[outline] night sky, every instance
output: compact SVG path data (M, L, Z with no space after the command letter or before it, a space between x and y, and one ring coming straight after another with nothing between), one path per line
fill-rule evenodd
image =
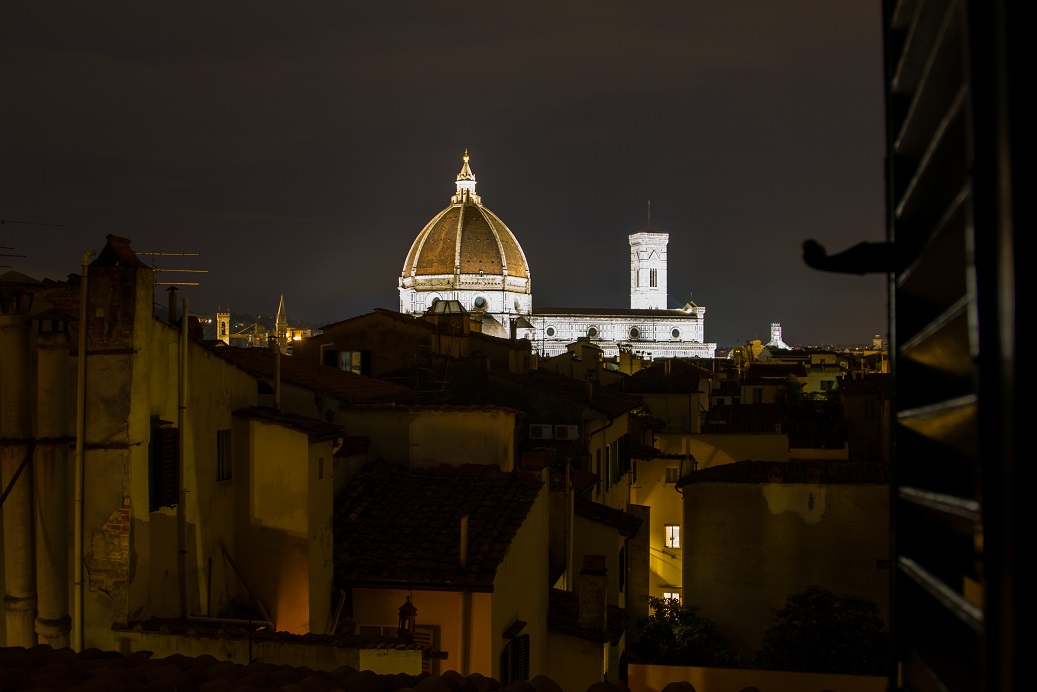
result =
M0 25L0 242L0 263L41 280L77 273L84 250L100 250L108 233L130 238L136 250L200 254L196 257L156 258L157 268L208 269L206 274L161 273L160 280L200 280L201 286L183 288L192 313L233 312L272 315L283 292L289 317L318 326L381 308L399 309L397 279L411 242L429 219L448 204L466 147L484 204L508 224L527 254L535 306L629 307L629 233L650 227L669 233L669 306L679 307L690 298L706 308L706 339L725 347L768 336L770 322L781 322L785 342L794 345L864 343L887 330L885 276L830 275L803 264L801 242L814 238L832 252L884 237L881 3L871 0L499 2L135 2L25 2L6 5Z

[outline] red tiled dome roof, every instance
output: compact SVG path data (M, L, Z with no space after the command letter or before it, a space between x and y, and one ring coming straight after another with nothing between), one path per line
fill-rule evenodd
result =
M487 277L487 286L498 287L502 276L529 280L529 270L525 255L513 233L499 217L483 205L480 197L475 194L476 179L468 164L469 157L466 150L462 168L457 177L457 191L451 200L451 204L433 217L416 237L406 257L401 276L404 285L413 280L428 277L443 277L444 283L437 288L457 288L459 276L465 288L479 288L479 277Z

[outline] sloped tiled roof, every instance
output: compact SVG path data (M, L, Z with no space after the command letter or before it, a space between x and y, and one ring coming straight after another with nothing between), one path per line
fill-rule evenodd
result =
M610 417L615 417L643 406L644 402L640 397L622 392L609 386L574 379L546 370L533 370L521 373L498 371L491 372L491 377L507 381L516 385L539 389L547 393L566 398L573 402L583 404Z
M643 368L621 382L624 391L634 393L685 393L698 391L700 379L711 379L716 376L710 371L696 365L687 359L676 358L656 361L649 367Z
M270 408L258 406L252 406L235 411L234 415L241 417L276 424L306 434L313 441L331 439L335 437L344 437L346 430L342 426L311 418L294 414L284 413Z
M136 690L178 690L184 692L252 692L259 690L274 692L391 692L410 690L460 690L466 692L487 692L506 689L496 680L475 672L465 676L451 670L438 675L379 674L346 666L328 670L264 662L238 663L208 655L194 657L180 654L156 658L146 651L127 654L90 648L78 653L70 648L54 649L46 644L32 647L0 647L0 684L11 690L31 689L35 692L48 692L60 690L102 690L109 692ZM557 683L542 675L537 675L521 688L550 692L562 692ZM620 682L596 682L582 690L568 690L564 692L625 692L628 688Z
M493 465L442 466L433 470L407 468L399 465L375 464L358 473L336 497L334 513L335 559L335 582L402 583L416 585L492 589L495 573L544 484L530 473L503 472ZM461 517L468 515L468 541L466 566L460 565L460 535Z
M773 433L781 431L782 414L778 404L727 404L713 406L707 413L706 418L702 425L702 432L714 434Z
M741 392L740 383L734 379L724 379L719 381L719 386L714 391L715 395L726 396L739 396Z
M549 592L548 627L551 632L572 636L595 642L617 644L625 630L629 613L623 608L609 604L606 611L606 619L604 631L589 630L581 627L579 620L579 603L577 593L554 588Z
M586 499L580 499L575 504L574 511L577 516L617 529L623 536L631 537L637 534L643 522L641 518L612 507Z
M839 379L838 390L845 395L879 395L888 396L890 391L890 375L885 373L867 373L860 375L843 377Z
M699 483L766 483L770 482L797 483L844 484L865 485L888 485L890 481L889 465L884 463L864 463L841 461L753 461L749 460L715 466L693 472L678 483L679 487Z
M336 399L348 403L404 402L416 401L418 393L410 388L293 357L282 355L280 359L280 376L282 382L317 392L323 392ZM212 352L255 377L273 381L277 364L274 349L262 348L241 348L219 345L211 348Z
M353 322L358 324L370 320L375 317L397 322L408 326L412 326L429 331L435 331L435 325L425 320L417 318L413 316L384 308L375 308L372 312L367 313L324 325L321 327L324 332L347 324Z
M806 377L806 370L803 364L798 362L786 363L764 363L756 362L750 364L746 372L746 377L750 379L757 378L773 378Z

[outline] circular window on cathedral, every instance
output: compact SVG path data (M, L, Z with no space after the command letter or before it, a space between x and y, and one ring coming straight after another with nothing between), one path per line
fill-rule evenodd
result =
M629 331L629 335L631 339L636 339L640 338L641 334L640 330L636 327L632 327Z
M482 296L477 296L474 300L474 306L479 309L484 309L487 304L487 300Z
M591 338L597 338L599 334L598 329L592 326L593 327L588 328L587 332L587 336Z
M440 298L438 297L432 297L431 299L430 306L434 306L439 302Z
M551 327L547 327L546 331L546 335L549 337L554 337L556 334L556 330L552 325Z
M672 338L676 339L680 337L680 330L676 328L675 328L671 330L671 334Z

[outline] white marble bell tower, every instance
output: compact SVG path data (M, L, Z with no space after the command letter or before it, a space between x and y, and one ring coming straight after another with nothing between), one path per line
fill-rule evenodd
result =
M667 255L668 233L650 231L650 225L648 230L629 234L631 265L630 305L631 309L667 309Z

